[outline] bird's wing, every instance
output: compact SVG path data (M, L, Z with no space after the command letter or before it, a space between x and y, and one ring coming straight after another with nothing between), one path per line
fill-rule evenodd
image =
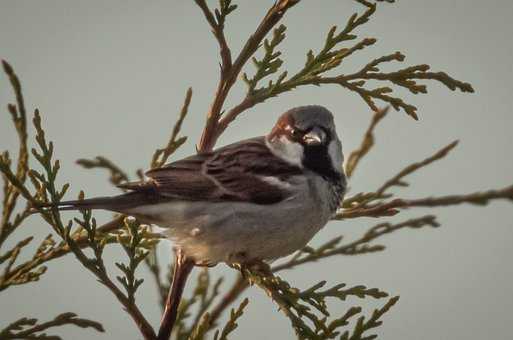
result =
M166 165L160 168L151 170L146 173L150 180L156 193L165 197L187 200L200 201L230 201L249 202L259 204L273 204L288 198L291 194L287 180L291 177L302 173L300 168L286 162L272 154L265 144L263 136L229 145L213 152L195 155ZM127 189L137 190L136 185Z

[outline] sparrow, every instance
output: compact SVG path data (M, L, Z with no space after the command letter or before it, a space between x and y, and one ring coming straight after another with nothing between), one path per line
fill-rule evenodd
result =
M122 195L61 202L47 206L65 210L103 209L132 216L144 223L153 224L161 228L166 236L198 266L211 266L221 262L236 264L264 261L269 262L288 255L304 247L323 226L328 222L342 202L346 189L346 178L343 168L343 157L342 146L337 134L332 113L323 106L312 105L293 108L282 114L269 134L237 142L209 152L199 153L146 172L147 180L123 184L119 187L128 191Z

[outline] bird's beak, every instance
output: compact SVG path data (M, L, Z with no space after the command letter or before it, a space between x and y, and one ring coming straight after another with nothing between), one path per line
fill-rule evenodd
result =
M303 136L303 140L306 145L314 146L323 144L324 143L326 138L326 134L325 131L320 128L316 127L315 127Z

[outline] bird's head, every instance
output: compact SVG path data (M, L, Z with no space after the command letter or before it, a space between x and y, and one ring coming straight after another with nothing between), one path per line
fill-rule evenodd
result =
M342 146L337 134L332 113L324 107L312 105L293 108L281 115L271 132L266 138L267 143L273 152L278 156L289 162L299 166L313 171L324 177L342 176L343 172L342 167L343 159Z

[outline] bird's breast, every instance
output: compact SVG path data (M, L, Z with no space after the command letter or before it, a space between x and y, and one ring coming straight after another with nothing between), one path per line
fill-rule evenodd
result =
M193 202L175 201L143 208L144 212L156 216L155 223L161 227L166 228L165 234L189 256L195 258L197 262L204 263L230 262L241 258L234 255L242 255L249 260L266 260L279 258L290 254L304 247L311 239L328 221L332 214L328 187L309 181L305 181L295 188L300 188L287 199L278 203L269 205L260 205L243 202Z

